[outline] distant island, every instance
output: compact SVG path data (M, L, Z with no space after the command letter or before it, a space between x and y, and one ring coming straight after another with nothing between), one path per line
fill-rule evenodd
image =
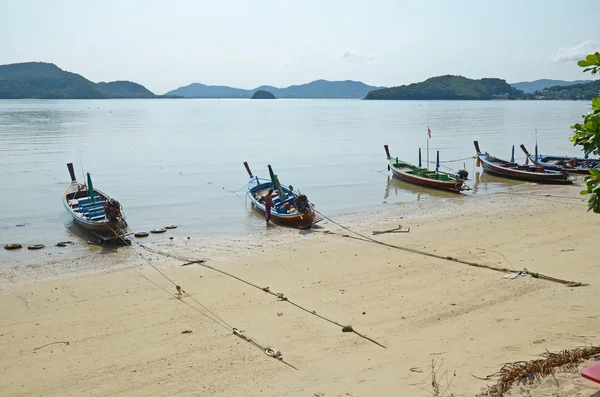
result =
M566 81L562 80L542 79L529 82L523 82L511 83L511 86L526 93L533 93L537 91L541 91L547 88L553 87L574 85L575 84L584 84L592 82L592 80L586 80Z
M164 95L156 95L142 85L129 81L118 81L94 83L80 75L63 70L54 64L42 62L28 62L4 65L0 65L0 99L101 99L174 98L221 98L260 99L254 96L269 95L270 99L276 98L313 99L319 98L383 100L490 100L494 99L521 100L587 100L600 95L600 80L585 80L569 81L546 79L509 84L504 80L496 78L471 79L461 76L448 75L433 77L422 82L387 88L368 85L362 82L349 80L341 81L316 80L306 84L294 85L282 88L265 85L249 90L223 86L213 86L195 83L170 91Z
M257 90L251 97L251 99L276 99L275 94L274 96L271 92L264 90Z
M509 84L504 80L495 78L471 79L461 76L446 75L431 78L419 83L375 90L368 93L365 99L370 100L491 100L495 99L514 100L588 100L600 94L600 80L584 80L580 83L546 79L533 82L526 82ZM524 92L516 87L523 87L528 90L538 87L544 87L533 92Z
M367 93L381 87L371 86L358 81L337 81L317 80L306 84L298 85L294 85L284 88L279 88L271 86L261 86L251 90L242 89L225 86L212 86L196 83L170 91L165 95L175 95L187 98L250 98L257 90L264 90L270 92L278 98L303 98L308 99L312 98L349 99L363 99Z
M28 62L5 65L0 65L0 99L102 99L125 98L166 98L175 96L162 96L156 95L141 85L127 81L101 82L96 84L77 74L64 71L54 64L41 62Z
M523 92L514 88L504 80L495 78L485 78L478 80L470 79L462 76L446 75L445 76L433 77L421 82L395 87L379 89L369 92L365 98L367 100L480 100L503 99L516 99L522 96Z
M531 93L525 94L524 98L531 100L591 100L592 98L600 96L600 80L594 80L586 83L567 85L561 85L553 86Z

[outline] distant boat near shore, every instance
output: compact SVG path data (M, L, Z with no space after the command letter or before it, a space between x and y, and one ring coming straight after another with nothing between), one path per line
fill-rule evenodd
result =
M600 159L594 159L565 156L538 155L537 157L529 153L524 145L522 143L520 147L529 159L535 164L541 166L546 170L563 171L580 174L589 174L591 169L600 169Z
M477 153L478 163L480 163L484 171L497 176L526 181L541 183L566 184L571 184L573 180L567 172L561 171L546 170L542 167L538 165L520 165L516 162L499 159L487 153L482 153L479 146L478 141L474 141L475 149Z

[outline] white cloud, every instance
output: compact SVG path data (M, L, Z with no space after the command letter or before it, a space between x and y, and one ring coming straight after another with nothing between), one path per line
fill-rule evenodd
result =
M361 54L358 52L354 50L347 49L341 53L340 58L357 61L361 61L366 62L369 64L373 64L378 63L373 55L369 55Z
M341 55L340 57L343 58L356 58L358 57L358 53L356 51L350 50L345 50Z
M569 48L559 48L558 51L550 58L556 63L561 63L578 61L584 59L588 54L600 51L600 44L592 40L588 40Z

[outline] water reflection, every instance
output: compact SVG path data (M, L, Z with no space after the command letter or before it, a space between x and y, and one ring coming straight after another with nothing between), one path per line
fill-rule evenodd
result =
M385 189L384 200L388 200L388 198L393 197L400 198L397 201L405 202L426 200L433 198L451 198L459 196L458 194L441 190L424 187L406 182L388 175Z
M475 182L473 185L472 190L474 194L505 191L520 187L530 183L525 181L521 181L508 178L499 177L482 171L476 171L475 176Z

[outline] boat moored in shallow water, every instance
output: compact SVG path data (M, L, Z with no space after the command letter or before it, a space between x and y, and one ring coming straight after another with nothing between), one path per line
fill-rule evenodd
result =
M478 141L474 141L474 145L477 153L477 157L484 171L497 176L526 181L541 183L564 184L571 184L574 178L564 171L559 171L547 170L538 165L521 165L515 162L499 159L487 153L482 153L479 147Z
M247 195L255 209L263 213L266 209L264 200L264 196L272 189L273 206L271 210L271 219L277 223L302 229L308 229L314 224L324 219L316 213L313 205L305 195L294 189L291 185L287 186L280 183L277 176L273 172L272 167L268 165L270 177L269 179L260 178L252 174L247 162L243 163L249 175L250 179L248 183Z
M419 166L414 165L404 161L391 157L388 145L384 145L388 161L388 168L391 169L393 176L397 178L416 185L459 193L464 190L468 190L468 187L463 183L467 180L468 174L467 170L462 170L457 174L453 174L439 171L439 150L437 153L437 165L435 171L431 171L426 168L421 168L420 151L419 149Z
M123 242L128 241L124 238L132 233L126 221L126 214L119 202L111 198L105 193L93 187L91 177L87 172L87 185L77 182L72 162L67 165L72 180L70 185L63 194L63 205L72 217L75 223L93 234L104 241L108 241L115 240Z
M529 153L525 146L521 143L520 147L529 159L531 161L535 164L540 166L547 170L564 171L569 173L584 174L589 174L591 169L596 169L600 170L600 159L578 158L579 157L560 156L540 155L536 156Z

